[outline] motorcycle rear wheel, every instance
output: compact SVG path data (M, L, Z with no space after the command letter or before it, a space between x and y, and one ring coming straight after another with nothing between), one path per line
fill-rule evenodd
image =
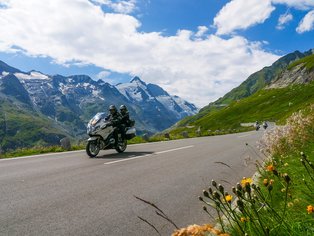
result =
M121 153L125 151L127 147L127 140L122 140L124 141L119 141L117 145L116 144L115 148L118 153Z
M99 146L96 141L90 141L89 143L88 141L86 148L86 152L88 155L89 156L92 158L97 156L98 155L100 150Z

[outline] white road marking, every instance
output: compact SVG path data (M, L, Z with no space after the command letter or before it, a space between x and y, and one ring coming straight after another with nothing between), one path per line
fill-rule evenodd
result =
M187 146L173 149L157 152L150 154L143 155L139 156L132 157L125 159L109 162L103 163L106 165L108 165L112 164L126 161L133 160L141 158L150 156L155 155L157 155L170 152L176 151L180 150L194 147L194 145L189 145L191 146Z
M15 160L25 159L37 157L41 157L57 155L71 154L85 151L83 150L76 150L78 151L73 151L61 152L53 153L41 154L28 156L16 157L0 159L0 161L4 161Z
M248 134L244 135L238 136L238 138L243 138L244 137L251 136L251 134Z

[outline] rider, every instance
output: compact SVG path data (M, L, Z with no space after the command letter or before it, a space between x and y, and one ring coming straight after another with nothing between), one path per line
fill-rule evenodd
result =
M114 136L116 143L118 139L118 136L117 129L120 129L121 121L121 116L117 110L117 109L114 105L110 105L109 107L109 111L110 113L105 119L109 121L113 127L117 127L114 132Z
M131 125L131 121L129 117L129 113L127 107L125 105L121 105L120 108L121 119L121 123L120 130L122 139L126 138L125 137L125 131L126 127L130 127Z

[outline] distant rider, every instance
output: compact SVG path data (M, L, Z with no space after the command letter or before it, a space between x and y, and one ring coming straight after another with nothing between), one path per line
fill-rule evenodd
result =
M259 130L260 126L259 122L257 120L255 123L255 127L257 131Z
M263 124L264 129L267 129L268 125L266 121L264 121Z

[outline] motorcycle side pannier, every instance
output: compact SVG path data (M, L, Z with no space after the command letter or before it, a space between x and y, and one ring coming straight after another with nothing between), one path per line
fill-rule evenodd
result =
M126 139L129 140L135 137L136 135L136 129L133 127L129 127L131 128L127 128L126 135Z

